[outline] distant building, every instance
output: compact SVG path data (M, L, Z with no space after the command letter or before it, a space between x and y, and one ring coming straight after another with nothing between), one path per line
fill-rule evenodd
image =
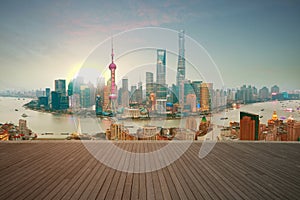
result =
M146 98L149 99L151 93L154 92L154 86L153 73L150 72L146 72Z
M118 95L121 95L121 105L124 107L129 107L129 98L130 94L129 96L128 83L128 78L123 78L122 81L122 87L121 94Z
M191 112L195 112L197 111L196 102L196 95L194 94L188 94L186 98L186 106L187 104L190 108L189 112L190 111Z
M178 35L179 37L179 48L178 59L177 70L176 83L177 87L181 88L180 87L181 83L185 80L185 73L186 75L185 68L185 50L184 45L185 41L184 34L184 30L181 30Z
M156 99L156 110L158 114L166 114L166 99Z
M212 87L212 83L201 83L200 90L200 107L201 111L210 111L211 109L211 99Z
M59 92L53 91L51 93L51 99L52 109L55 110L64 110L69 108L69 101L68 96L63 95Z
M194 93L196 96L196 103L197 107L200 107L200 90L202 81L193 81L192 84L192 88L193 86Z
M65 96L66 96L66 80L60 79L59 80L55 80L55 91L60 93Z
M42 97L38 97L38 106L41 107L48 108L48 97L46 96L40 96Z
M143 99L143 95L142 82L138 82L138 88L136 92L136 96L138 104L142 104Z
M96 109L96 115L102 115L103 111L103 100L101 96L99 95L96 96L96 101L95 105Z
M51 94L51 103L52 107L50 107L54 110L60 110L60 105L61 93L54 91L52 91Z
M260 89L259 92L259 99L263 101L265 101L269 99L270 98L269 95L269 89L266 87L264 87Z
M91 107L91 98L90 100L91 95L89 94L91 94L90 89L87 85L82 85L80 88L80 103L82 108L87 108Z
M259 115L249 113L245 112L240 112L240 140L258 140L259 138Z
M273 85L275 86L271 87L271 94L273 95L274 94L275 95L279 93L279 87L277 85Z
M160 49L158 49L157 52L157 59L156 76L156 85L157 83L156 94L157 98L163 99L166 98L167 93L166 76L166 50Z

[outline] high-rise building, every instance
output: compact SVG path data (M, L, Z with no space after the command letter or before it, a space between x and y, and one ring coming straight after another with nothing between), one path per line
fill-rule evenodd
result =
M60 103L61 97L61 93L54 91L52 91L51 94L51 101L52 109L55 110L60 110Z
M104 85L103 92L103 110L107 111L109 108L109 100L110 102L109 98L110 92L110 88L107 84L105 87Z
M200 88L200 107L201 111L210 111L211 109L211 102L212 90L213 88L212 83L201 83Z
M96 98L95 106L96 108L96 115L102 115L103 111L103 100L101 96L99 95L97 95Z
M156 91L156 95L158 99L165 99L167 94L166 76L166 50L160 49L158 49L157 52L157 60L156 77L156 82L157 86Z
M130 98L130 102L137 102L137 87L138 86L134 85L132 87L131 85Z
M55 91L60 93L65 96L66 96L66 80L60 79L59 80L55 80Z
M200 108L200 90L202 81L193 81L192 84L193 89L196 96L196 104L197 108Z
M275 86L271 87L271 94L274 95L278 94L279 92L279 87L277 85L273 85Z
M245 112L240 112L240 140L258 140L259 136L259 115L249 113Z
M154 93L154 84L153 84L154 82L153 77L153 73L149 72L146 72L146 97L148 100L150 95L153 91Z
M266 87L264 87L260 89L259 92L259 96L260 100L264 101L269 99L269 89Z
M188 94L186 98L186 102L185 105L188 105L190 109L190 112L195 112L197 111L196 104L196 95L194 94Z
M140 105L142 103L143 99L143 93L142 86L142 82L138 82L137 97L137 101Z
M90 88L86 85L81 85L80 90L81 91L80 96L80 103L82 108L89 108L91 105L91 98L90 100L91 96L91 92Z
M185 80L185 50L184 45L185 41L184 34L184 30L180 30L179 34L179 46L178 63L177 70L176 85L179 87L181 83L181 82Z
M124 107L129 107L129 98L128 83L128 78L123 78L122 81L122 89L121 96L122 94L121 99L121 105Z

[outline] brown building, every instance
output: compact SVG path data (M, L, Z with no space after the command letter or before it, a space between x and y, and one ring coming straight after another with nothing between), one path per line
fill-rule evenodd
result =
M240 112L240 140L258 140L259 138L259 133L258 135L259 129L259 116L257 115L245 112Z
M210 90L212 90L212 83L201 83L200 90L200 103L201 111L210 111L211 107L211 99L210 99L211 97Z
M294 121L296 120L289 119L287 122L287 140L290 141L299 141L300 135L300 122Z

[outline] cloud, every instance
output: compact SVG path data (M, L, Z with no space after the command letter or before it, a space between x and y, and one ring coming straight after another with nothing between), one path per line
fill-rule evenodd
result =
M67 11L63 12L62 19L58 21L57 27L63 31L66 34L70 36L81 37L91 36L92 35L102 33L107 33L118 32L134 28L150 26L160 26L171 23L176 23L180 22L180 9L183 7L175 7L177 8L172 10L165 8L171 3L160 4L156 5L156 3L147 4L143 2L138 1L134 1L128 4L115 5L107 5L101 8L97 7L91 10L83 12L77 12Z

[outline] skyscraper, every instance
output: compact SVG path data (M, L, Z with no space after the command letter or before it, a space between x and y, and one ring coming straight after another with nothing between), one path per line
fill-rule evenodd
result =
M143 97L142 82L138 82L137 97L137 101L140 105L141 103L142 105Z
M66 80L60 79L59 80L55 80L55 91L62 94L62 96L66 96Z
M179 49L178 60L177 73L176 82L178 87L179 87L181 82L185 80L185 52L184 45L185 41L184 36L184 30L180 30L179 34Z
M272 95L275 95L279 93L279 87L277 85L273 85L275 86L271 87L271 91Z
M123 78L122 81L122 92L121 96L122 94L121 102L122 106L127 107L129 106L129 98L128 83L128 78Z
M103 111L103 99L99 94L98 96L97 94L95 103L96 111L96 115L102 115Z
M154 89L153 86L154 86L153 81L153 73L149 72L146 72L146 98L148 99L151 93L151 91L152 93Z
M213 89L212 83L201 83L200 90L200 105L201 111L210 111L211 109L211 101L212 87Z
M156 77L156 82L157 86L156 90L157 98L164 99L165 99L167 94L166 79L166 50L160 49L158 49L157 52L157 60Z

